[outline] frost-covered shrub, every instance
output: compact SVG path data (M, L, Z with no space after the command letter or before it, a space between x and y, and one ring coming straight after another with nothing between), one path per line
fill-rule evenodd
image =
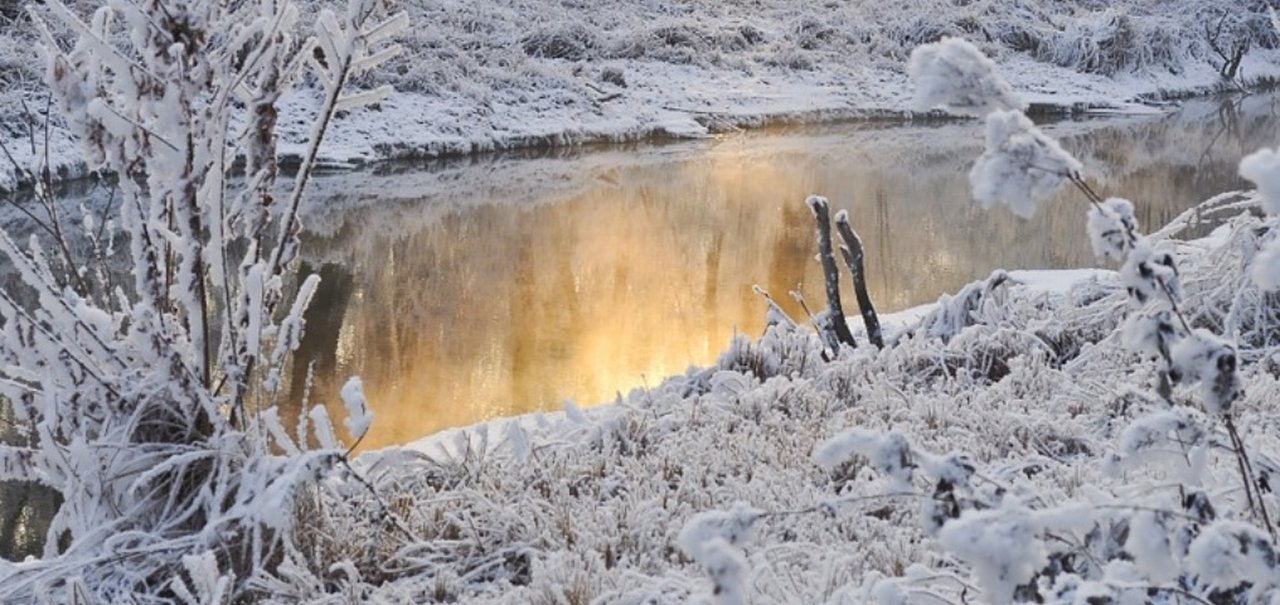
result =
M1074 22L1063 31L1056 33L1035 49L1034 55L1044 60L1083 72L1107 75L1156 67L1177 71L1185 58L1181 52L1186 44L1185 39L1193 32L1183 31L1179 23L1172 19L1157 17L1133 18L1130 14L1112 9Z
M350 468L322 405L315 407L292 437L276 413L281 372L302 340L303 314L318 284L315 276L288 287L298 249L298 210L327 125L335 112L378 100L385 89L349 94L347 80L384 62L399 50L387 41L408 25L402 16L383 21L378 3L356 0L341 15L321 10L315 37L297 37L298 9L290 3L117 3L94 10L87 21L71 6L52 0L31 11L47 62L46 81L93 169L119 175L120 221L107 223L101 240L93 219L73 226L57 213L46 166L31 166L37 197L46 214L42 231L21 243L0 231L0 251L19 274L23 285L0 292L0 393L34 435L30 446L0 446L0 479L40 482L61 492L64 500L49 529L43 557L20 568L1 568L0 601L27 602L56 593L77 602L219 602L242 599L290 559L298 494L307 486L341 485L322 481ZM327 98L292 189L276 198L276 102L308 66ZM370 415L357 382L342 393L355 415L351 430L367 430ZM132 283L113 283L103 264L121 255L132 265ZM230 176L243 169L245 185L231 187ZM51 22L76 34L64 41Z
M1196 325L1224 297L1228 317L1243 312L1250 287L1241 280L1251 255L1255 277L1267 251L1255 255L1257 234L1270 232L1273 220L1244 215L1233 219L1226 239L1199 244L1212 251L1195 256L1196 287L1183 291L1180 255L1162 237L1139 234L1132 203L1118 198L1104 199L1077 175L1081 167L1019 112L993 110L988 118L988 150L972 171L999 185L978 191L983 179L974 177L975 195L984 205L1003 200L1017 213L1030 215L1036 198L1070 180L1090 203L1087 230L1095 253L1102 259L1123 261L1102 306L1125 321L1108 323L1109 338L1097 338L1061 367L1066 372L1099 359L1101 349L1112 347L1144 353L1143 364L1117 360L1115 371L1100 382L1104 393L1117 377L1148 372L1154 357L1158 397L1125 395L1102 423L1089 425L1115 439L1112 451L1099 454L1084 446L1080 458L1065 457L1042 445L1037 450L1065 469L1079 469L1074 460L1092 458L1111 481L1101 488L1037 490L1029 485L1044 468L1039 462L1020 467L1027 482L996 456L984 467L977 456L949 456L946 466L913 443L917 437L889 427L846 429L816 448L815 463L830 471L856 458L883 476L883 497L908 495L920 501L921 531L949 554L937 566L940 578L955 570L975 583L984 602L1121 603L1194 601L1238 604L1270 601L1276 595L1275 499L1270 496L1271 457L1254 449L1234 421L1244 398L1245 370L1233 339ZM1025 331L1001 329L1013 320L1009 312L978 313L992 298L994 278L939 301L939 308L921 322L920 334L932 331L971 352L1028 335ZM989 387L1000 401L1014 396L1014 382L1035 384L1030 368L1044 365L1042 339L1030 338L1011 348L1008 377ZM864 584L864 594L902 603L908 578ZM1265 188L1273 162L1263 153L1242 164L1242 172ZM1002 143L1017 135L1025 137L1008 157L1000 157ZM1196 390L1190 400L1174 392L1169 380ZM1218 520L1219 512L1227 508L1248 522ZM1216 464L1239 472L1218 477L1208 470ZM930 384L933 376L915 376L916 384ZM1259 356L1274 355L1274 346L1253 352ZM1046 413L1038 400L1028 412ZM1045 172L1058 180L1037 182ZM967 583L958 600L966 601Z

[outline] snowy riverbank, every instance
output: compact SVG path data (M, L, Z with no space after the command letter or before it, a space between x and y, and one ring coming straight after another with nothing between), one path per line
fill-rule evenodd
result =
M909 116L913 109L904 60L914 45L950 34L972 39L997 60L1005 76L1028 102L1048 108L1135 110L1150 102L1227 88L1203 26L1220 7L1193 0L1166 3L1141 0L1108 3L989 0L965 4L927 0L892 4L854 3L797 6L778 0L741 5L722 3L675 5L617 0L583 4L546 0L530 0L509 6L456 1L404 3L416 27L401 39L406 52L364 85L390 84L398 90L380 105L347 113L331 130L322 153L334 167L394 158L456 155L511 148L667 137L698 137L724 130L775 122ZM0 97L5 148L22 165L38 164L43 156L43 119L24 115L43 111L39 66L29 48L31 33L18 24L0 42L0 59L11 85ZM1259 38L1242 62L1237 80L1250 85L1280 78L1280 52L1258 6L1242 25ZM280 149L286 155L299 153L320 98L305 88L284 101ZM49 159L55 172L69 177L84 172L75 145L55 121L49 133ZM15 185L14 169L0 170L0 190Z
M1195 410L1195 392L1178 388L1172 408L1151 391L1157 364L1126 349L1121 335L1127 295L1115 272L1000 273L901 319L890 346L880 352L866 345L825 363L812 332L773 328L759 341L737 340L716 365L633 392L609 406L483 424L360 457L359 464L378 488L394 496L393 507L415 539L384 536L339 582L371 603L429 599L466 603L564 603L655 604L701 602L711 596L707 571L676 548L683 527L699 513L747 504L759 512L752 537L740 540L747 603L959 603L976 598L964 565L929 531L930 487L919 479L904 485L871 470L885 462L861 459L824 471L814 456L832 436L852 427L900 435L916 447L941 454L965 453L985 484L974 493L1008 495L1053 518L1055 536L1066 544L1052 556L1079 551L1106 562L1127 544L1123 533L1101 538L1131 507L1182 511L1184 489L1211 494L1220 514L1235 517L1244 505L1226 435ZM1220 325L1237 336L1245 396L1234 408L1259 468L1277 469L1271 404L1280 387L1274 375L1275 324L1254 312L1266 308L1257 294L1244 277L1260 221L1243 213L1208 238L1189 242L1164 239L1178 228L1158 231L1161 247L1178 252L1187 296L1184 312L1199 325ZM371 501L325 501L324 548L369 542ZM1079 575L1092 577L1088 591L1145 591L1144 569L1120 562L1037 577L1042 591ZM1213 202L1218 216L1232 216L1255 203L1239 195L1225 195ZM396 552L412 565L403 572L376 572L377 552ZM1162 422L1180 422L1173 436L1213 444L1208 448L1171 442ZM321 593L307 588L300 573L297 596L315 600ZM1177 448L1193 447L1190 468ZM994 555L1002 548L988 543L981 552ZM1175 223L1196 220L1194 210ZM1170 558L1170 565L1199 565Z

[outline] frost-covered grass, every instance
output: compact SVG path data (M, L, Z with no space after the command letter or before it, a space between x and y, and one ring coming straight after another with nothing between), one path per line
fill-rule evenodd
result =
M891 344L881 351L865 345L829 363L821 360L818 339L807 331L773 327L759 340L738 339L714 367L691 371L598 409L525 417L449 432L404 448L366 454L357 461L413 537L378 527L377 506L363 496L312 501L323 521L313 525L317 560L275 599L322 602L336 591L372 602L555 603L682 603L708 595L710 580L679 546L679 533L694 515L743 503L765 512L744 546L748 603L866 603L891 590L880 578L908 577L899 586L914 604L932 602L925 590L949 602L988 602L993 598L977 589L961 554L927 532L926 505L935 488L926 478L883 477L858 456L822 468L815 454L830 438L852 427L880 435L892 430L923 451L968 454L987 497L998 489L1044 512L1067 504L1082 510L1054 534L1084 558L1111 559L1115 543L1092 534L1112 532L1123 512L1144 508L1188 516L1183 497L1198 490L1210 496L1221 518L1248 519L1235 461L1222 428L1209 428L1203 460L1190 467L1175 445L1145 450L1139 429L1170 413L1212 427L1199 410L1198 390L1177 389L1172 407L1153 392L1157 365L1124 348L1119 329L1129 298L1116 272L999 273L890 326ZM1280 316L1273 296L1262 293L1247 278L1248 259L1266 228L1253 213L1236 214L1209 238L1190 242L1167 238L1196 216L1230 216L1257 205L1257 199L1228 193L1187 214L1156 236L1160 247L1177 253L1186 294L1183 310L1196 326L1235 336L1245 396L1233 408L1255 465L1267 477L1280 470L1272 402L1277 394L1275 348L1280 342ZM324 570L335 551L353 562L339 574ZM1211 592L1190 575L1188 591ZM1261 497L1273 512L1280 503L1268 492Z
M1223 81L1205 25L1228 15L1218 45L1240 36L1254 40L1236 80L1251 84L1280 76L1280 55L1261 0L1225 3L1208 0L1124 0L1119 2L1031 0L794 3L785 1L668 3L664 2L545 0L498 3L464 1L424 2L399 3L417 25L400 39L407 52L359 84L391 84L400 91L378 106L350 113L328 134L325 156L338 164L407 156L431 156L510 148L664 136L702 136L722 129L780 120L811 120L901 113L913 109L904 65L912 47L950 35L966 37L994 59L1031 104L1108 107L1234 86ZM29 24L16 19L0 38L0 136L20 161L30 156L29 125L41 135L43 101ZM320 98L306 88L286 100L288 119L281 123L282 153L298 155ZM54 120L51 139L53 167L70 175L80 171L75 149ZM14 175L6 166L0 187L11 187ZM310 2L302 10L312 15L320 4Z

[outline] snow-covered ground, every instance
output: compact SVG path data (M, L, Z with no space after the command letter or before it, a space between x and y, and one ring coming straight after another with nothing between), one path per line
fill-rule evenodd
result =
M696 137L730 128L773 122L897 116L914 109L903 65L912 47L948 35L967 37L996 59L1007 78L1028 102L1064 108L1140 109L1142 103L1223 88L1218 58L1210 46L1205 27L1228 9L1248 17L1240 31L1258 38L1241 65L1238 81L1251 84L1280 77L1280 53L1259 2L1173 1L1018 0L794 3L783 0L747 2L688 2L529 0L511 3L461 1L400 3L416 24L401 40L407 52L363 84L391 84L398 90L380 105L348 113L328 134L324 155L336 165L513 148L661 137ZM0 39L0 80L9 86L0 95L1 137L9 153L24 166L44 156L43 97L28 24L16 21ZM320 95L305 88L285 101L281 152L299 153ZM50 161L56 172L69 176L83 172L74 145L55 122L49 133ZM0 189L13 187L15 173L8 165L0 174Z

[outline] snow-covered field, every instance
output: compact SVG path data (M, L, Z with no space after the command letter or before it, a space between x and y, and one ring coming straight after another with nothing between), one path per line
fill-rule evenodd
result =
M684 2L540 0L484 3L458 0L400 2L416 26L400 40L407 51L363 84L391 84L398 90L381 104L347 114L328 134L324 154L335 164L535 146L662 137L697 137L725 129L771 122L894 116L913 110L903 65L912 47L948 35L967 37L996 59L1009 80L1030 103L1072 108L1133 109L1133 105L1225 87L1206 29L1230 8L1244 20L1218 37L1219 47L1238 34L1257 38L1241 65L1237 81L1251 84L1280 77L1280 55L1260 1L1158 0L1017 0L795 3L782 0L743 2ZM45 102L29 24L18 20L0 38L0 135L10 154L24 165L43 156ZM284 101L281 152L299 154L320 98L306 87ZM55 170L69 176L83 172L74 145L55 121L49 133L50 160ZM0 190L14 185L13 169L0 170Z

